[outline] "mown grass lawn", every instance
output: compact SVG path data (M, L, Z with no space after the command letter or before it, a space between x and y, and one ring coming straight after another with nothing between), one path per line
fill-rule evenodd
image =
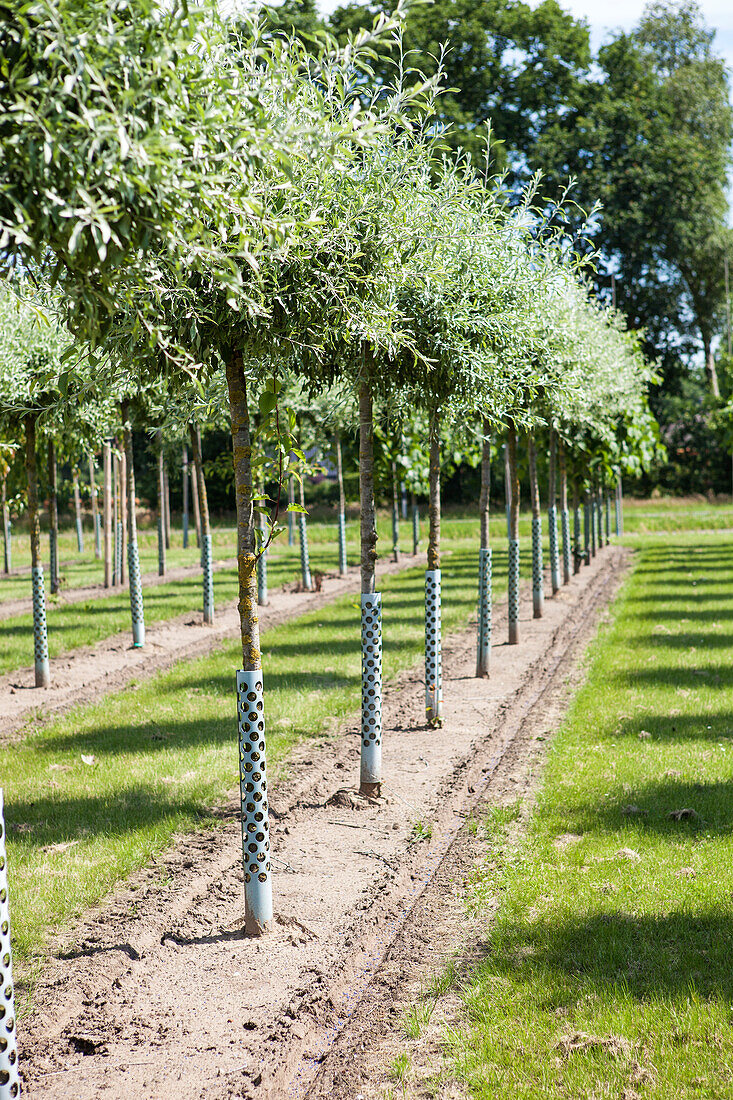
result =
M183 662L166 672L37 729L30 723L19 739L3 747L0 781L5 790L15 958L21 984L27 985L43 953L50 929L65 926L168 844L175 833L213 823L212 810L237 784L236 713L233 672L241 665L241 645L234 639L205 658ZM361 684L359 596L348 596L262 635L270 775L280 775L295 741L326 736L340 719L353 712L356 727ZM413 567L380 583L384 596L384 666L386 683L400 670L419 661L424 650L424 572ZM463 627L475 611L478 555L474 538L446 538L444 559L443 618L445 633ZM495 550L495 590L500 594L506 587L506 550ZM384 746L386 777L389 773L389 743Z
M516 848L493 821L491 859L479 871L471 902L486 911L485 957L463 994L464 1015L446 1035L445 1073L475 1098L656 1098L733 1097L733 622L733 546L728 536L678 536L636 539L637 564L591 652L588 677L552 747L543 787L526 839ZM498 913L486 908L498 897Z

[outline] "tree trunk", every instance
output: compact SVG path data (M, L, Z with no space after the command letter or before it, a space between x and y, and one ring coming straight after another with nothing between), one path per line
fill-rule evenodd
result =
M182 446L182 540L184 549L188 548L189 512L188 450L185 442Z
M112 584L112 517L113 513L112 490L112 465L111 446L109 441L105 441L103 445L103 532L104 564L104 587L109 588Z
M50 586L51 594L57 593L60 587L59 566L59 543L57 484L57 466L54 441L49 439L48 446L49 507L50 579Z
M569 584L571 571L571 559L570 530L568 506L568 488L566 458L563 440L558 438L558 455L560 495L562 545L563 573L563 585Z
M548 523L551 581L552 595L556 594L560 587L560 566L559 559L556 500L557 496L556 476L557 464L557 436L555 430L551 427L549 443L548 498Z
M484 417L482 427L483 433L481 471L481 484L479 505L480 525L479 576L477 640L477 654L476 677L488 677L490 670L492 574L492 567L490 541L490 497L491 451L490 422Z
M392 561L396 564L399 560L399 484L397 474L397 466L395 461L391 462L392 486Z
M533 617L537 619L543 616L544 603L541 505L537 472L536 449L534 433L529 432L528 439L529 475L532 518L532 570L533 592Z
M226 374L230 408L237 518L237 550L239 589L239 610L243 668L237 675L238 719L243 856L245 887L245 929L249 934L260 935L270 926L273 918L266 769L266 748L263 687L256 580L256 538L253 502L250 425L245 375L241 356L235 355L226 360Z
M202 548L201 533L201 519L199 497L197 475L194 464L190 463L191 477L191 491L192 505L194 517L194 524L196 533L197 547Z
M164 467L162 440L162 431L158 430L157 435L158 454L157 484L158 494L157 539L158 545L158 576L164 576L166 571L165 511L165 490Z
M506 484L509 491L508 513L509 517L508 603L508 644L519 644L519 538L518 534L520 498L518 469L517 464L516 429L512 426L508 429L506 450L507 472Z
M168 470L165 460L165 456L163 456L163 480L164 490L163 494L164 504L165 530L165 545L166 549L170 549L171 545L171 526L170 503L170 491Z
M90 493L92 517L93 529L94 533L95 559L99 560L101 556L100 523L98 500L98 494L95 477L95 466L94 455L90 452L88 456L88 460L90 484Z
M2 510L3 532L4 558L4 564L3 569L5 574L9 574L11 569L11 546L10 525L9 512L7 502L7 472L2 477Z
M189 425L189 433L192 449L197 491L197 502L200 513L199 527L202 551L203 580L204 588L204 622L211 625L214 621L213 568L213 552L207 492L202 460L200 429L192 421Z
M36 687L50 687L50 672L48 650L46 618L46 610L41 553L41 542L36 459L36 415L29 414L25 417L26 439L26 469L28 488L28 508L32 574L35 682Z
M75 517L77 540L77 547L79 555L84 552L83 530L78 468L74 466L72 472L73 493L75 510Z
M507 539L511 539L511 505L512 499L511 476L510 462L508 445L508 441L504 448L504 475L506 523L507 533Z
M334 448L336 461L339 496L338 517L339 561L339 571L341 575L346 575L348 570L346 542L345 497L340 433L338 431L334 433Z
M374 492L373 407L369 383L363 380L359 389L359 428L360 530L362 688L360 792L367 797L379 796L381 789L382 685L381 595L375 591L377 529Z
M123 402L121 409L125 452L125 463L128 551L128 579L131 608L133 647L140 648L144 646L145 638L144 609L138 551L136 521L136 501L133 444L128 402Z
M714 356L712 349L712 345L710 336L704 333L703 338L704 356L706 376L709 388L713 397L720 399L720 392L718 379Z
M128 490L127 475L127 457L125 449L124 433L120 448L119 477L119 506L120 512L119 516L120 528L120 550L118 566L118 581L121 586L125 584L126 568L126 561L129 554L128 531L128 513L127 494Z

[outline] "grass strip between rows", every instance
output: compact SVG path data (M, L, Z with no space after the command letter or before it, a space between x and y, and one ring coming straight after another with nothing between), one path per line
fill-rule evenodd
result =
M730 869L733 864L733 550L727 537L636 538L637 563L590 653L590 670L551 749L541 794L524 839L516 846L506 816L489 815L490 856L477 870L469 901L487 919L482 961L463 991L463 1016L444 1032L446 1056L442 1075L473 1098L643 1098L732 1097L733 1091L733 893ZM402 1078L409 1079L409 1050L405 1050Z

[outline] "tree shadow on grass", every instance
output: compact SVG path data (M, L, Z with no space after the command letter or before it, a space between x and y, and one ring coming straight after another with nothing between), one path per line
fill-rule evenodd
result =
M680 908L664 915L640 916L620 912L598 913L576 918L563 918L557 914L530 923L503 923L488 943L490 956L478 969L492 975L503 974L513 983L538 979L545 984L549 975L559 981L557 1004L545 1004L547 1010L569 1004L591 989L604 997L619 988L638 1000L670 996L687 1001L693 988L701 997L720 997L733 1002L733 968L729 965L733 946L733 912L693 914ZM567 983L578 987L568 990Z
M636 830L640 844L647 833L673 841L685 841L701 835L727 836L733 833L733 779L701 782L689 781L669 775L665 779L641 784L629 790L612 787L600 807L597 800L584 804L563 808L563 822L567 830L581 835L585 832L615 834L630 827ZM669 815L685 812L679 819Z

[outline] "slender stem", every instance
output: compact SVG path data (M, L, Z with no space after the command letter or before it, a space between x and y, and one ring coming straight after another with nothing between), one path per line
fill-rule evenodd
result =
M198 503L200 514L200 534L202 538L211 534L207 491L203 467L200 430L198 426L192 422L189 425L189 433L191 441L196 480Z
M438 413L434 412L431 416L429 430L429 536L427 562L428 570L436 570L440 568L440 534L441 512L440 485L440 467L441 463L440 448L439 419Z
M107 588L111 586L112 578L112 462L110 441L105 441L103 445L103 544L104 570L104 586Z
M28 506L31 559L32 569L38 568L42 564L41 557L41 544L40 519L38 505L38 488L36 458L36 414L29 414L25 416L26 439L26 468L28 492Z
M159 525L158 537L159 541L158 551L159 561L159 575L164 576L166 569L165 508L165 491L164 462L162 438L162 432L159 428L157 433L158 453L158 495Z
M55 549L51 562L50 590L52 594L58 592L60 584L59 577L59 539L57 483L57 465L54 440L49 439L48 446L49 505L49 525Z
M374 491L373 420L373 407L370 387L367 381L362 381L359 391L359 421L360 425L359 462L361 521L360 533L361 539L361 592L366 594L375 592L375 571L377 556L377 537Z
M530 494L532 514L535 519L541 517L541 506L537 470L536 449L534 433L530 432L528 436L529 480L530 480Z
M484 416L482 426L483 435L482 444L481 477L481 484L479 504L480 528L480 549L488 549L490 544L490 487L491 465L491 437L490 433L491 427L489 419Z
M512 540L517 540L519 535L520 488L517 461L516 428L510 427L507 434L507 458L510 492L510 512L509 535Z
M259 625L257 610L256 561L256 540L253 504L250 422L244 369L241 356L234 355L225 363L230 407L237 516L237 532L240 626L243 657L243 671L250 672L261 668Z
M339 496L339 513L345 514L345 495L343 473L342 454L342 450L340 433L337 430L334 434L334 446L336 461Z

